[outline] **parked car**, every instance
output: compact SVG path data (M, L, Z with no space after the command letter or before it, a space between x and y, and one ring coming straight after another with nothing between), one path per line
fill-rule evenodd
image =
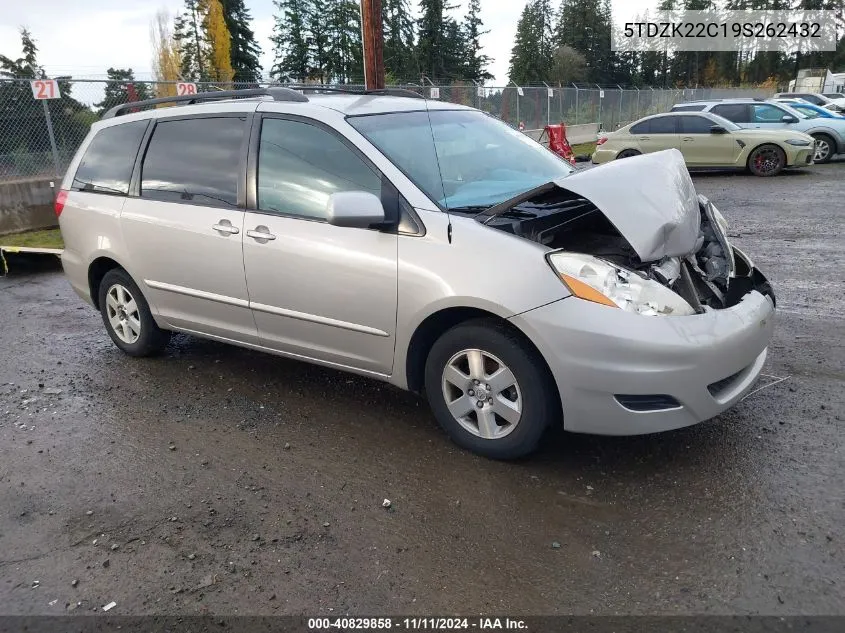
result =
M837 92L833 93L822 93L822 97L823 96L835 102L840 100L845 101L845 94Z
M837 113L831 110L797 99L773 99L774 102L783 103L803 114L809 119L818 118L822 118L845 119L845 115Z
M778 93L773 96L776 98L800 98L810 103L831 109L838 112L845 111L845 98L831 98L819 93Z
M756 176L775 176L787 167L804 167L813 163L815 140L808 135L790 130L753 130L745 129L717 115L704 112L681 112L648 116L600 138L592 158L593 163L599 164L614 160L673 148L681 151L688 169L746 169Z
M552 152L487 114L464 106L384 93L332 93L273 88L170 97L177 107L146 109L161 99L114 108L93 126L69 167L55 202L65 246L61 262L74 291L99 310L113 344L132 357L162 352L172 332L182 332L371 377L426 396L439 423L457 444L492 458L515 458L534 451L548 427L562 424L569 431L617 435L650 433L691 425L722 413L749 391L763 368L772 334L775 300L770 284L747 255L728 242L726 220L711 202L696 193L680 152L669 150L578 172ZM346 412L339 410L334 430L342 432Z
M678 104L672 108L672 112L687 111L694 107L699 111L717 114L745 128L764 129L788 129L809 134L816 140L816 150L814 158L815 163L827 163L837 154L845 153L845 120L833 119L810 118L786 104L753 99L736 99L714 100Z

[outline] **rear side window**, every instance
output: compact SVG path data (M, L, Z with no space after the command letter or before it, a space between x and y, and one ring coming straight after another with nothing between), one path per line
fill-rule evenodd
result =
M145 120L115 125L99 130L95 135L79 164L71 186L76 190L117 195L127 195L132 171L140 144L149 122Z
M750 110L747 104L724 104L722 105L718 105L712 108L712 112L736 123L746 123L750 122Z
M680 118L680 131L684 134L710 134L710 128L717 124L704 116L685 116Z
M669 116L653 118L651 121L651 134L676 134L676 122L679 117Z
M674 106L672 109L673 112L698 111L703 111L705 106L703 105L689 105L685 106Z
M174 120L157 122L142 165L141 196L145 198L171 202L193 203L208 206L237 207L237 196L241 150L245 132L245 119L234 117L221 117Z

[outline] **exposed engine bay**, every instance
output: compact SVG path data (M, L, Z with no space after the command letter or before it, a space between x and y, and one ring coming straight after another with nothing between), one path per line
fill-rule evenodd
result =
M693 249L685 255L663 257L656 261L642 261L634 247L599 208L588 199L560 187L548 187L527 199L515 200L513 206L476 218L489 226L547 246L552 249L592 255L659 283L678 294L698 313L711 309L723 309L735 305L749 292L755 289L775 300L771 285L742 252L729 245L727 238L727 226L723 217L705 197L699 196L700 225L698 237Z

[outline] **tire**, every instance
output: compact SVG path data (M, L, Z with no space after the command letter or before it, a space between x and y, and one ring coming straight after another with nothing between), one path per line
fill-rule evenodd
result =
M117 347L130 356L141 357L156 355L164 349L170 338L170 333L159 328L154 321L147 302L137 285L128 273L123 269L115 268L105 274L100 284L98 292L100 309L107 332Z
M784 168L786 164L786 157L784 151L778 146L771 144L764 144L752 150L747 161L747 166L749 170L753 175L763 177L770 177L779 174Z
M425 365L425 392L434 415L440 425L457 445L488 458L507 460L523 457L535 451L545 430L553 424L562 422L558 390L542 357L533 347L510 329L491 320L479 319L460 324L445 332L432 346Z
M616 160L637 156L642 154L638 150L630 149L626 149L619 152L616 157Z
M825 134L814 134L812 135L816 142L816 147L814 159L814 164L824 164L829 162L835 154L836 145L833 139L829 136Z

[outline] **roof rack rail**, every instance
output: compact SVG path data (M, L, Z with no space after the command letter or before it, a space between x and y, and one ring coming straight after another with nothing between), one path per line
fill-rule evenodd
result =
M289 87L290 89L304 92L321 93L334 93L360 95L375 96L390 96L426 99L423 95L417 92L411 90L400 88L386 88L380 89L364 90L352 88L333 87L314 85L295 85Z
M125 110L167 103L184 103L191 104L208 101L266 96L272 97L274 101L303 102L309 102L308 98L298 90L285 87L269 87L252 89L204 92L190 95L183 95L157 98L121 104L110 109L103 114L101 120L120 116Z

